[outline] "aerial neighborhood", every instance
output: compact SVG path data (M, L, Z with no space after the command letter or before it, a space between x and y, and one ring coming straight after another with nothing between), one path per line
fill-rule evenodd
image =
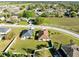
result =
M79 2L48 2L31 2L17 1L15 2L0 2L0 57L79 57Z

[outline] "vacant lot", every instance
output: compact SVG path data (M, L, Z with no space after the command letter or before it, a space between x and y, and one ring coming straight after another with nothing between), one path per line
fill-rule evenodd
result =
M58 18L50 17L40 17L40 20L42 18L43 20L43 25L54 26L59 27L73 31L77 33L79 33L79 18Z

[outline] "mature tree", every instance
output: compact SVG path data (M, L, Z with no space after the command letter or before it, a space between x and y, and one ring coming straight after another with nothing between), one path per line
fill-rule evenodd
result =
M35 15L34 11L28 11L24 10L24 11L19 13L19 17L25 17L29 18L30 17L34 17Z
M42 24L44 20L44 18L40 17L38 17L34 20L36 20L36 24Z
M20 8L20 10L23 10L25 7L25 5L22 5Z
M13 55L12 51L8 51L6 55L6 56L10 57L14 56Z
M48 46L45 44L40 44L39 46L38 44L36 48L39 49L46 47Z
M43 17L45 17L49 16L45 13L44 13L39 16Z
M35 52L35 56L38 57L42 56L41 55L39 52Z
M27 49L26 50L27 54L33 54L34 52L34 50L30 48L29 48Z
M76 17L77 15L78 14L74 11L71 12L71 17Z
M6 9L3 10L4 13L8 12L10 12Z

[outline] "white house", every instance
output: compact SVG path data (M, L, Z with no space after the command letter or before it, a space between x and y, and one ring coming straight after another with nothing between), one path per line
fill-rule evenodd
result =
M0 16L0 20L3 21L5 20L5 17L4 16Z
M36 7L35 12L37 15L38 16L44 13L43 12L41 9L42 8L37 8Z

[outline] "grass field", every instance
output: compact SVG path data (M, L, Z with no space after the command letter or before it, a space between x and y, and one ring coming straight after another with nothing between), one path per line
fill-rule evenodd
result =
M52 56L49 50L44 50L36 52L40 55L35 55L38 57L51 57Z
M15 6L22 5L29 5L31 3L22 3L16 2L18 3L14 2L0 2L0 5L17 5Z
M63 45L71 43L70 42L70 40L74 40L72 41L78 45L79 45L79 39L72 36L71 35L60 32L53 30L55 31L51 31L50 38L51 38L53 43L56 42L58 42L60 45L62 42Z
M26 25L29 24L25 21L21 21L20 20L19 25Z
M44 19L43 24L44 25L53 26L66 29L73 31L77 33L79 33L79 18L56 18L52 17L54 18L50 17L44 17L46 18L42 17L39 19L43 18Z
M47 42L40 42L32 39L20 40L22 39L17 39L17 40L13 46L12 46L10 50L14 49L13 50L13 52L14 52L26 53L26 51L22 49L24 48L27 49L27 48L36 49L36 46L42 44L46 44L47 46Z

